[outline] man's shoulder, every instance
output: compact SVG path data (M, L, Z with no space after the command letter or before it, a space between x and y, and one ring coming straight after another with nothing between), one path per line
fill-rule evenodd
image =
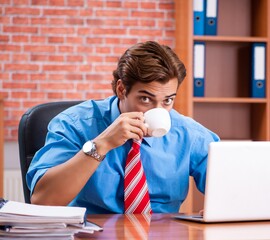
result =
M84 101L65 110L58 115L58 117L63 118L67 118L75 120L77 119L81 119L99 118L103 118L106 113L106 112L110 111L112 102L113 102L115 98L114 96L104 99L100 99L94 100L92 99Z

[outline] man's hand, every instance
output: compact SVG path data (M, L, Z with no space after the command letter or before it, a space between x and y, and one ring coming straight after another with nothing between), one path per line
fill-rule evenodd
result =
M144 116L142 112L127 112L129 113L124 113L119 116L109 127L93 140L96 144L98 151L101 155L105 155L108 151L124 144L127 140L132 139L136 139L138 140L142 138L147 134L147 129L144 123Z

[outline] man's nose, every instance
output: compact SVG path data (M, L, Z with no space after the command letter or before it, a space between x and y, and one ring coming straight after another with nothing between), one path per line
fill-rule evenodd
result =
M154 107L157 108L164 108L162 104L163 103L156 103Z

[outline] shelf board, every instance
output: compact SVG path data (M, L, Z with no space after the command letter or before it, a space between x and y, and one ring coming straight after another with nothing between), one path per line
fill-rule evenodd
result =
M198 103L267 103L267 99L265 98L227 98L209 97L193 97L193 102Z
M269 40L265 37L254 37L236 36L193 36L193 40L198 41L203 41L207 42L208 41L231 42L266 42Z

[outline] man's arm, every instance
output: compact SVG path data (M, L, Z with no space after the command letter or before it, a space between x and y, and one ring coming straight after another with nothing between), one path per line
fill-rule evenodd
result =
M36 185L31 198L31 202L35 204L52 205L67 205L72 201L81 190L98 167L100 163L89 155L84 154L81 149L77 154L67 161L61 164L48 169L46 173L40 178ZM129 139L140 139L147 134L147 130L144 124L144 120L143 113L139 112L131 112L122 114L103 132L93 140L96 143L97 151L100 155L106 155L111 150L124 144Z

